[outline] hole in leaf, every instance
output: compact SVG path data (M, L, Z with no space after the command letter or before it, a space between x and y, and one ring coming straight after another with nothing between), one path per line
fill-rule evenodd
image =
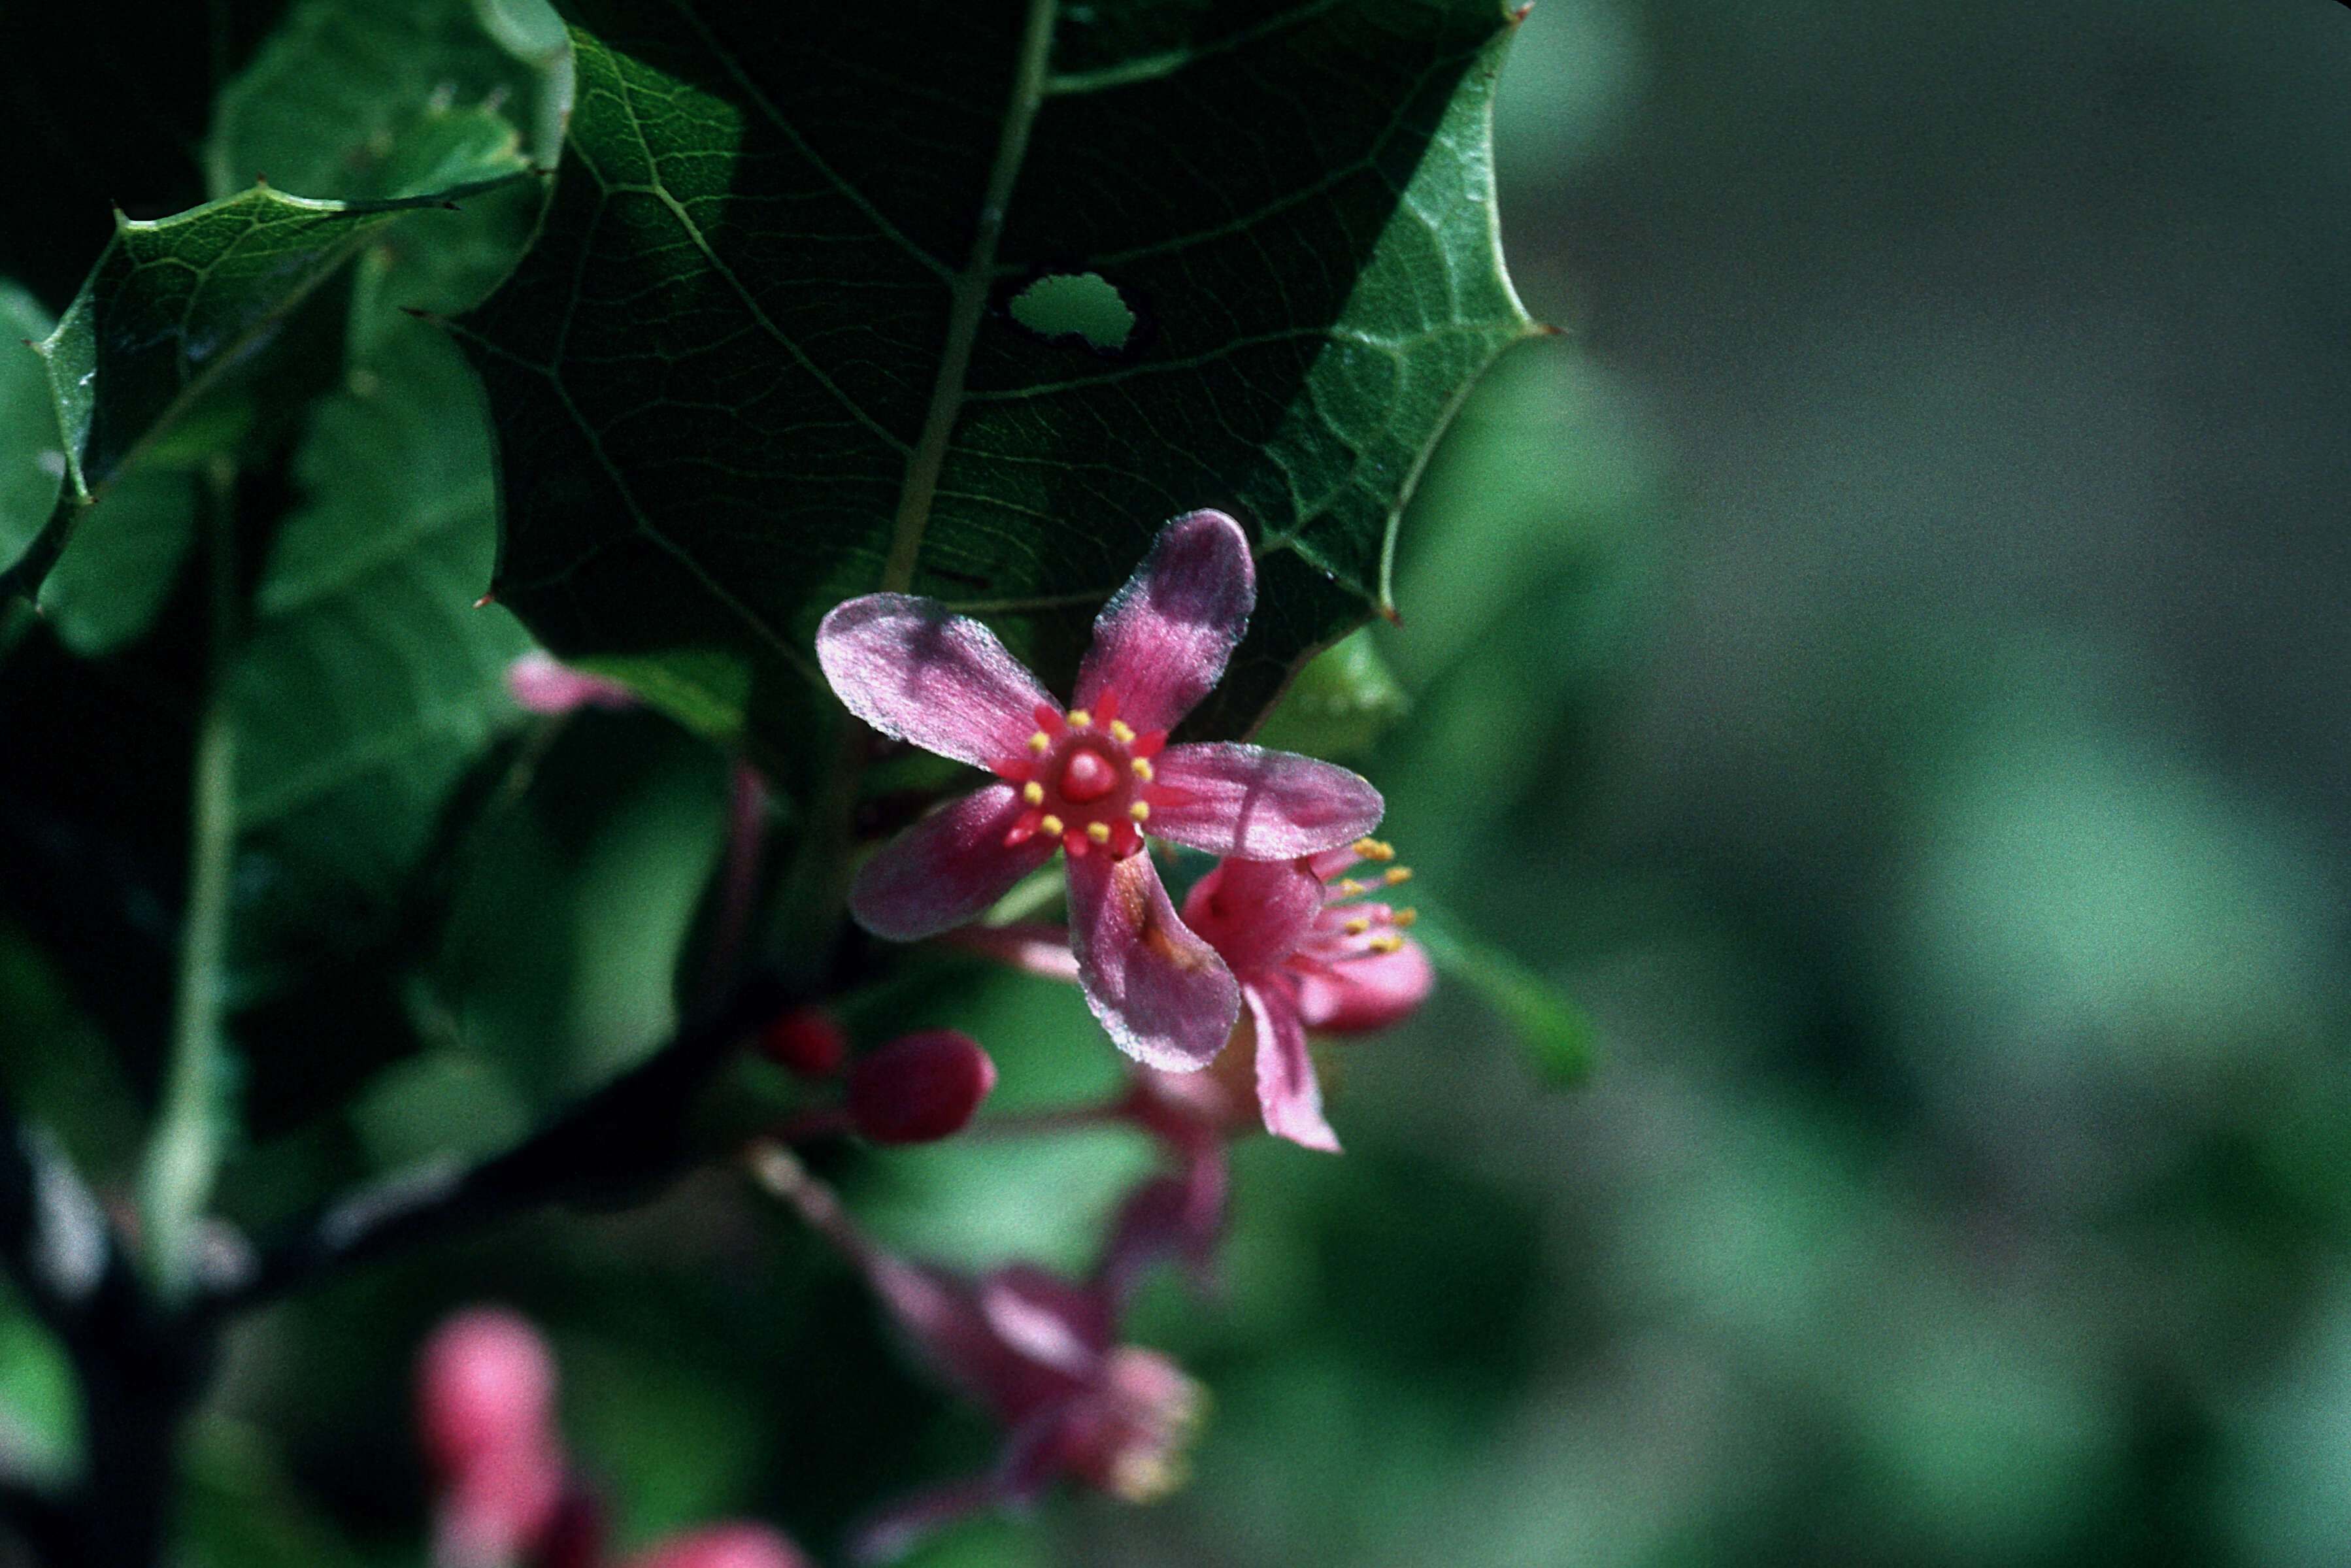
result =
M1061 272L1040 275L1013 294L1006 307L1015 324L1051 343L1081 346L1105 357L1126 358L1135 351L1147 333L1146 317L1119 287L1096 272Z

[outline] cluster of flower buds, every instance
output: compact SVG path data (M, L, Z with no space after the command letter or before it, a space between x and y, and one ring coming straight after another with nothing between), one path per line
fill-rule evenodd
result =
M477 1307L460 1312L441 1323L421 1352L417 1375L418 1427L435 1481L432 1568L810 1568L810 1560L789 1541L763 1524L726 1521L674 1535L623 1560L606 1554L601 1502L571 1466L555 1420L558 1372L547 1341L528 1321L503 1308Z

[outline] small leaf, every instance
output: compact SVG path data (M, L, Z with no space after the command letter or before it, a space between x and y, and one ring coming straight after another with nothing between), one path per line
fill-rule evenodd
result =
M1597 1051L1597 1030L1590 1018L1551 984L1510 954L1460 935L1457 924L1422 902L1414 933L1443 976L1470 987L1516 1033L1522 1054L1539 1081L1554 1090L1573 1087L1588 1075Z
M1309 662L1301 671L1254 738L1262 746L1340 759L1367 751L1379 736L1409 710L1410 701L1382 657L1368 628L1360 628Z

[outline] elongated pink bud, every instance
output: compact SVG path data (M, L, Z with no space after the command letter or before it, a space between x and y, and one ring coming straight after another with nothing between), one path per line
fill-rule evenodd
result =
M904 1035L853 1063L848 1073L847 1110L857 1131L876 1143L893 1145L925 1143L946 1137L962 1128L996 1084L996 1068L987 1054L971 1037L952 1030L933 1030Z

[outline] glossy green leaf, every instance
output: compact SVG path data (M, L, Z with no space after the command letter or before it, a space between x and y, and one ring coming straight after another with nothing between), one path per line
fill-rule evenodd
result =
M686 664L704 719L738 688L756 739L781 758L806 758L825 711L810 650L816 619L841 598L887 586L932 594L988 618L1055 683L1067 682L1093 614L1171 514L1211 505L1242 515L1258 544L1262 593L1249 640L1196 727L1235 733L1251 725L1300 660L1385 603L1388 536L1425 453L1468 384L1503 348L1533 331L1500 268L1489 182L1488 104L1509 21L1496 0L973 6L939 1L799 15L785 27L760 4L615 5L595 34L578 34L571 134L539 241L506 287L465 324L500 424L507 524L497 592L559 653Z
M86 504L125 465L141 455L170 453L183 459L235 450L265 402L298 402L317 389L315 377L294 375L287 357L268 352L314 295L394 213L392 207L311 201L259 187L152 224L120 220L114 240L39 352L47 363L72 497Z

